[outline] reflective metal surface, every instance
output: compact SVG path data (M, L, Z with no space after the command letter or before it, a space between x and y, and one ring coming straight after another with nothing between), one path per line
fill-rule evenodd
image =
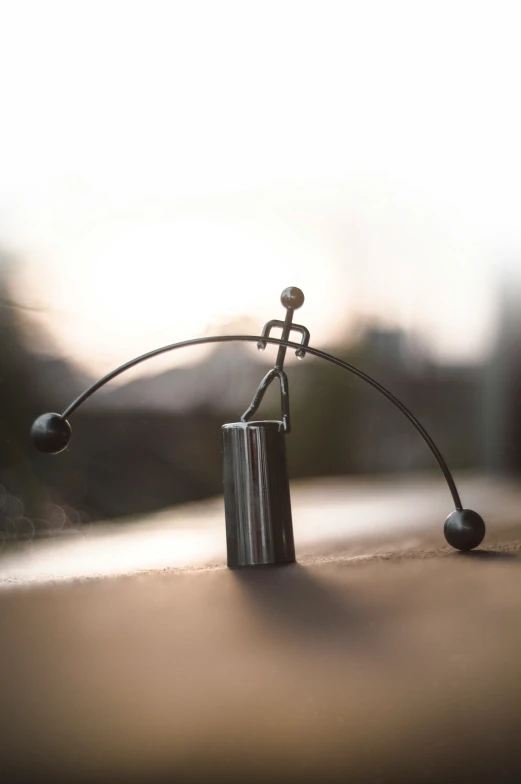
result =
M228 567L235 567L295 562L295 558L284 428L283 423L278 421L233 422L223 426L224 495L227 539Z

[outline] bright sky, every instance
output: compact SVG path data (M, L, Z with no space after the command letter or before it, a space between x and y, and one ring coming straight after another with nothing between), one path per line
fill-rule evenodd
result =
M339 333L360 315L415 330L449 360L473 359L487 347L497 319L497 281L504 263L521 266L521 112L519 105L521 8L517 2L283 2L110 2L17 2L3 5L0 20L0 243L17 255L17 293L24 303L44 309L38 317L64 353L77 356L95 374L154 346L223 329L237 315L248 314L260 328L266 320L282 316L277 296L286 285L299 285L308 297L299 318L310 327L314 346Z

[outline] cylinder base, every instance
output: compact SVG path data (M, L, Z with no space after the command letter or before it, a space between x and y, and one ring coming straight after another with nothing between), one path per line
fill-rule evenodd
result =
M284 430L282 422L276 421L226 423L222 428L223 448L224 488L228 565L231 569L249 566L261 566L294 563L295 556Z

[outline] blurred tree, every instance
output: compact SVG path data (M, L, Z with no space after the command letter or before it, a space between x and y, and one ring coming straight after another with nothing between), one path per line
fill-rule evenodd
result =
M39 410L38 387L34 364L23 340L21 322L23 318L22 312L10 295L8 280L12 259L0 253L0 482L7 494L23 500L23 505L4 503L0 508L0 528L12 527L22 514L36 514L45 499L45 489L35 476L31 462L27 460L28 436L28 425Z

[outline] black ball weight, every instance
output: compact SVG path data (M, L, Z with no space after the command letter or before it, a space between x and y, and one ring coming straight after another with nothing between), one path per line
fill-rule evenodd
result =
M68 421L60 415L56 413L46 413L38 417L34 422L31 429L31 436L34 446L40 451L53 454L58 453L66 448L70 440L72 432L71 427Z
M485 523L479 514L470 509L454 510L446 519L444 527L444 534L447 541L453 548L463 551L468 551L477 547L482 541L485 535Z

